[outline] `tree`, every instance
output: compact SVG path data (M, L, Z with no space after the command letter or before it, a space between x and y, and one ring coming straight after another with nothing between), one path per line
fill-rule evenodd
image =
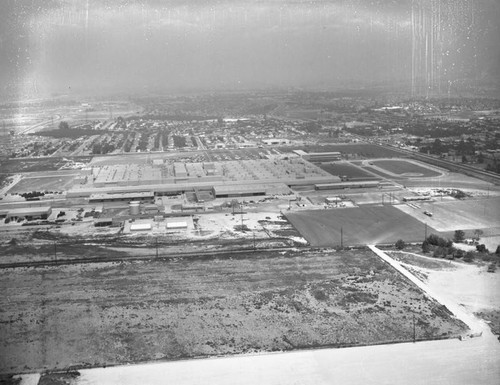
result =
M484 232L482 230L478 229L477 228L474 232L474 239L478 241L479 241L480 237L482 236Z
M61 121L59 124L59 129L61 130L65 130L69 129L69 124L65 121Z
M423 253L427 253L430 252L431 248L429 243L426 239L422 244L422 249Z
M500 245L498 245L496 250L495 254L500 256Z
M435 139L434 143L433 143L431 148L431 152L435 154L441 154L441 153L443 150L442 141L439 139Z
M395 247L399 250L403 250L406 246L406 243L401 239L400 239L395 243Z
M454 242L458 243L463 241L465 239L465 235L464 231L460 230L456 230L454 234Z

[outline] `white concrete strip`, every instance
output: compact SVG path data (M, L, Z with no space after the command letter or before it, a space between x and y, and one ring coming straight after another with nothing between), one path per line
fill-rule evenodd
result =
M442 385L446 384L463 385L490 385L497 384L500 377L500 343L494 341L478 338L465 341L449 340L337 349L325 349L250 356L236 356L224 358L202 359L80 370L80 376L75 379L74 385L134 385L138 384L215 385L289 385L293 384L310 385L322 385L331 384L354 385L362 384L371 385L394 384L417 385Z
M20 381L19 385L37 385L39 382L41 376L38 372L34 374L28 374L18 375L14 376L14 379L20 379Z
M454 316L464 322L470 329L472 335L480 335L484 332L490 334L492 334L488 326L484 322L469 314L458 304L442 296L435 292L405 268L397 261L390 257L385 252L372 245L367 246L382 259L396 269L429 296L445 306L452 312Z

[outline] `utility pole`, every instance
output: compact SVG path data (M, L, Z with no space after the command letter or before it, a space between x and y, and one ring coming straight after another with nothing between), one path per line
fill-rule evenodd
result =
M416 340L416 333L415 318L415 314L413 314L413 341L415 344Z
M425 223L424 238L425 241L427 238L427 223Z
M256 249L256 243L255 236L255 232L253 229L253 248L255 252Z
M343 250L343 229L341 226L341 247Z

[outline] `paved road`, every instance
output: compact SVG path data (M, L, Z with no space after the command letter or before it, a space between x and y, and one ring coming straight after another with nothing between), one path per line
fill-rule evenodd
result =
M191 385L196 384L211 385L253 385L257 384L282 385L300 384L305 385L340 384L346 385L355 384L394 384L417 385L431 384L442 385L448 384L459 385L491 385L500 383L500 344L489 339L476 338L465 341L451 340L340 349L315 350L273 354L183 361L114 367L113 368L80 370L81 375L75 380L75 385L96 385L107 384L111 385L162 384Z

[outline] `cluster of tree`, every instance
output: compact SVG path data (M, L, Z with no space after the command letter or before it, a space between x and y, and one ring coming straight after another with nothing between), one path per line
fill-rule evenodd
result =
M52 137L57 139L64 138L75 139L87 136L105 134L110 131L104 130L95 130L90 128L71 128L67 122L61 121L59 125L58 129L42 131L37 132L29 135L43 136L48 137Z
M219 117L215 116L206 115L208 116L185 114L176 114L154 113L150 113L140 116L133 116L126 118L127 121L142 120L152 120L175 121L187 121L185 122L194 121L215 120Z
M404 128L405 133L413 135L422 137L427 136L432 138L453 137L451 136L457 137L466 134L470 134L471 132L470 128L466 126L458 125L456 123L444 122L432 122L432 124L428 123L418 123Z
M111 152L115 150L116 148L114 145L107 142L103 143L98 143L94 144L92 150L92 154L106 154Z
M448 259L463 258L465 262L470 262L475 258L475 253L471 251L466 251L453 247L453 240L443 238L431 233L422 244L422 250L425 254L432 252L434 258L444 258ZM454 241L457 243L463 241L465 237L465 233L461 230L456 230L454 236ZM478 253L487 254L489 251L484 244L476 245L476 250ZM496 253L500 255L500 245Z
M174 137L173 135L174 145L175 147L180 148L187 146L186 145L186 138L182 136L179 136L175 135Z
M27 200L31 200L37 198L38 198L45 195L45 193L44 192L32 191L33 192L29 192L20 194L20 196L24 197Z
M488 163L485 170L493 172L500 174L500 163L499 163L495 161L494 163Z

